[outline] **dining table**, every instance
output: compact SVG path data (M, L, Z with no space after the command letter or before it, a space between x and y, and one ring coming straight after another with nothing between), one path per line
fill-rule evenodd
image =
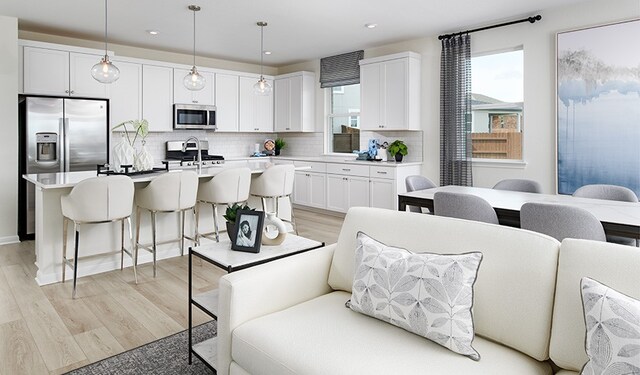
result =
M516 227L520 227L520 210L523 204L530 202L566 205L581 208L593 214L602 224L606 234L611 235L640 239L640 203L578 197L560 194L544 194L502 190L488 188L451 185L404 193L398 195L398 209L405 212L407 206L414 206L428 208L432 213L434 209L433 201L435 192L446 192L475 195L487 201L495 210L500 224Z

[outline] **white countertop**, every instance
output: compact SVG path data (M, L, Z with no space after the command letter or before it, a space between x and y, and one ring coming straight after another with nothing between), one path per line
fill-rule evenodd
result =
M394 161L388 161L386 162L378 161L356 160L347 156L342 157L338 156L329 156L307 157L283 156L276 157L272 157L272 161L276 162L280 160L303 161L310 162L335 163L346 164L369 165L374 166L397 167L421 165L424 164L421 162L410 162L404 161L399 163Z
M79 182L89 178L96 177L96 171L83 171L81 172L71 172L49 173L33 174L23 175L24 179L43 189L52 189L73 187ZM265 158L265 160L231 160L224 163L202 169L198 176L202 178L212 177L227 168L247 167L251 169L252 174L260 174L269 166L274 164ZM171 172L160 171L160 172L130 176L135 183L149 182L158 175ZM298 170L310 169L305 166L300 166L294 169ZM195 168L187 170L197 171Z

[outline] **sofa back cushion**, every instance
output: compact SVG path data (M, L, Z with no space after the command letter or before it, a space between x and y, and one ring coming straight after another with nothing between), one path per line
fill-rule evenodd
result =
M474 306L473 310L475 333L518 350L538 360L546 360L549 356L549 342L559 246L559 242L548 236L509 227L437 216L380 209L356 207L349 210L340 233L329 276L329 284L333 289L351 292L355 265L356 236L359 230L390 246L402 247L413 252L425 252L451 254L479 251L483 253L483 259L474 289Z
M586 332L580 286L581 277L589 277L635 299L640 299L640 249L632 246L620 245L595 241L569 239L565 239L562 243L560 251L553 321L553 326L550 347L550 358L561 368L573 371L579 371L588 360L585 350L585 340Z

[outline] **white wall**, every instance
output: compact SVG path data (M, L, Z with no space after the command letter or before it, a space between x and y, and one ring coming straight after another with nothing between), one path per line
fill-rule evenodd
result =
M18 166L18 108L17 104L18 86L18 27L17 18L0 16L0 131L2 135L0 139L0 159L2 163L2 175L3 181L0 185L0 243L18 242L17 231L17 200L18 190L17 186Z

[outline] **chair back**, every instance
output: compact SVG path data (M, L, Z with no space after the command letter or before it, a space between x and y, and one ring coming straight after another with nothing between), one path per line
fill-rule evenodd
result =
M602 184L593 184L591 185L586 185L579 188L573 193L573 196L578 197L600 199L631 202L638 202L638 198L632 190L622 186Z
M134 195L134 185L132 179L126 176L101 176L87 179L80 182L74 187L68 195L61 197L61 206L63 215L72 220L79 222L100 222L121 219L131 215Z
M605 233L602 225L598 219L591 213L581 208L564 205L543 203L529 203L522 205L520 212L520 222L521 228L545 234L555 238L560 241L566 238L571 238L601 241L606 241Z
M264 197L279 197L291 195L293 191L295 168L293 164L282 164L278 165L274 165L266 169L262 174L262 175L252 181L250 192L253 195Z
M542 189L540 184L536 181L525 179L505 179L498 182L493 188L497 190L503 190L524 192L535 193L542 193Z
M407 192L417 191L419 190L423 190L436 187L436 186L431 180L426 177L419 175L412 175L405 178L405 183ZM421 213L422 211L420 207L413 206L409 206L409 212L416 212Z
M198 200L211 203L222 204L227 204L248 201L251 182L251 169L244 167L242 168L231 168L223 170L207 181L200 182L198 190Z
M495 224L499 224L496 212L490 204L482 198L474 195L448 192L436 192L434 195L434 215L443 216L471 220Z
M138 206L154 211L176 211L191 208L195 206L198 188L198 175L193 171L176 170L160 175L154 178L145 188L139 189L136 193L135 199Z

